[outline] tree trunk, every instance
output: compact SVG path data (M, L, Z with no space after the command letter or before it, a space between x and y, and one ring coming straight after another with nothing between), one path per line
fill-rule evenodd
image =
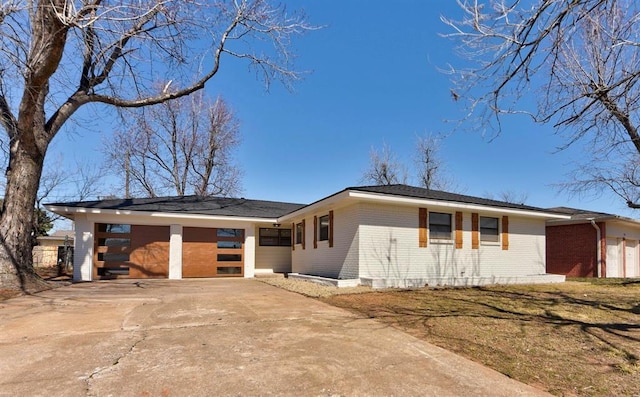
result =
M10 164L7 173L7 182L0 223L0 287L11 289L17 289L27 292L35 292L48 288L47 283L38 276L33 268L32 245L32 240L34 208L40 178L43 166L44 155L36 154L29 154L19 142L15 142L16 149L11 152Z

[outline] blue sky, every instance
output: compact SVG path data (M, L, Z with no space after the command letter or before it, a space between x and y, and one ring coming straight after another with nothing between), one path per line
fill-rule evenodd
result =
M559 152L555 149L563 143L549 127L534 124L524 117L506 118L502 134L491 141L470 124L455 131L456 121L464 116L463 109L451 99L449 77L438 70L450 63L458 65L463 61L454 54L452 41L438 36L448 29L440 20L440 15L457 16L461 13L453 0L356 1L298 0L289 2L289 8L303 8L313 24L327 26L323 29L309 33L295 41L299 69L313 71L290 92L275 83L268 92L245 65L228 58L223 61L220 74L205 88L210 97L223 96L234 110L241 123L242 143L237 152L237 160L243 171L243 196L249 198L308 203L348 187L361 184L361 177L368 164L371 147L380 148L385 143L411 168L417 135L432 133L449 133L442 145L441 155L451 176L466 195L484 196L509 191L528 194L527 204L542 207L563 205L635 216L620 200L605 191L600 198L570 197L561 193L551 185L565 181L574 161L582 155L580 146ZM100 138L108 135L114 120L107 113L99 120L57 137L49 156L64 156L67 163L72 156L100 159Z

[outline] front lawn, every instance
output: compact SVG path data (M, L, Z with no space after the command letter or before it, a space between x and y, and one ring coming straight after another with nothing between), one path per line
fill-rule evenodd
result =
M329 296L320 299L328 303L348 309L401 329L417 337L486 365L510 377L560 396L640 396L640 280L571 280L563 284L400 290Z

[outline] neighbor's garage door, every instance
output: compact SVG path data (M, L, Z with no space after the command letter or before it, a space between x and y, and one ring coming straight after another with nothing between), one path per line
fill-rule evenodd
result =
M153 226L118 224L96 224L94 237L94 279L133 278L167 278L169 265L169 243L170 231L168 226Z
M205 228L185 227L183 230L182 277L242 277L244 273L244 229L218 228Z

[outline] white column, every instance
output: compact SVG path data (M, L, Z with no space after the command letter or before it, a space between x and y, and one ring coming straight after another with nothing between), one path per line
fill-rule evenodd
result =
M244 256L244 278L253 278L255 275L255 253L256 249L255 238L255 226L251 225L245 229Z
M93 268L94 226L94 222L89 221L86 215L82 214L75 214L74 221L75 229L73 271L73 280L77 282L80 281L92 281Z
M170 226L170 236L169 259L169 279L182 279L182 255L183 241L182 237L183 229L182 225L174 224Z

